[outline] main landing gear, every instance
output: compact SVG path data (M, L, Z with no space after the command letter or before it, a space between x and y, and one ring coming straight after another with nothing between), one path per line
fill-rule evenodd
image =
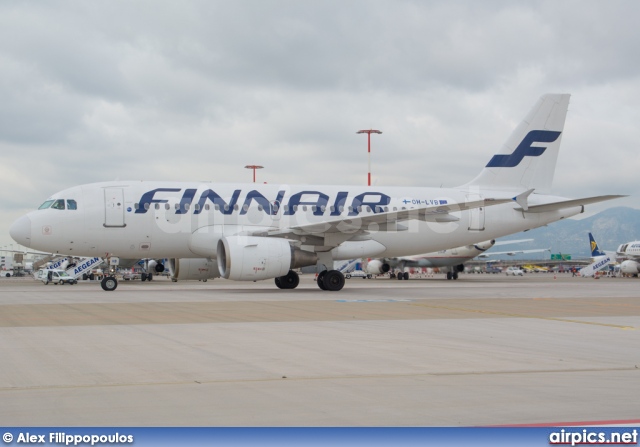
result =
M447 272L447 280L457 280L458 278L458 272Z
M407 272L401 272L397 274L397 279L400 280L408 280L409 278L409 273Z
M317 279L317 283L319 288L323 290L332 291L339 291L344 287L345 281L344 275L340 271L334 270L326 270L319 273Z
M281 289L295 289L299 284L300 280L298 274L292 270L288 270L290 271L285 275L280 277L276 277L274 281L277 287Z

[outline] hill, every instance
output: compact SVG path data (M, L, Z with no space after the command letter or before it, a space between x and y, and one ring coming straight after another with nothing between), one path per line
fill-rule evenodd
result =
M640 210L626 207L614 207L592 216L581 220L566 219L543 227L501 238L500 241L533 238L534 242L510 245L503 247L495 247L490 251L503 251L513 249L551 248L551 253L571 254L575 258L584 258L590 256L588 233L591 232L601 249L615 251L620 244L635 240L640 240ZM516 257L501 257L511 259L526 258L549 259L549 252L541 254L523 255Z

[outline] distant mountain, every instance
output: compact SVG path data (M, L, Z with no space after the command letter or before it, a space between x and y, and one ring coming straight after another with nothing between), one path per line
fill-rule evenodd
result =
M553 223L547 226L498 239L502 241L533 238L533 242L495 247L487 252L524 249L543 248L551 248L551 253L571 254L573 258L585 258L590 256L588 233L591 232L602 250L615 251L620 244L635 240L640 240L640 210L626 207L615 207L581 220L568 219ZM549 252L539 254L495 257L505 259L549 259Z

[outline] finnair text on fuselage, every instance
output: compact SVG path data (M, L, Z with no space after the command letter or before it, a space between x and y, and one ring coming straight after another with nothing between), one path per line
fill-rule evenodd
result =
M251 190L246 193L242 206L238 206L238 202L242 194L242 189L235 189L227 202L222 195L212 189L204 189L198 194L197 188L179 188L157 188L143 193L133 209L129 207L126 211L144 215L155 204L164 204L165 209L170 209L169 204L170 199L180 198L176 204L174 214L185 214L191 209L194 214L199 214L206 209L206 205L210 202L218 212L224 215L229 215L236 212L240 215L246 215L254 201L260 211L267 215L276 215L282 205L284 216L295 215L300 206L310 206L314 216L340 216L346 207L348 216L358 216L364 209L369 212L380 213L387 211L392 201L390 196L381 192L366 192L354 195L348 206L346 206L350 191L338 191L333 198L325 192L313 190L305 190L290 195L284 205L286 190L279 190L274 198L270 200L258 190ZM426 199L406 198L400 201L406 205L447 205L449 200L441 199ZM181 193L181 196L167 193Z

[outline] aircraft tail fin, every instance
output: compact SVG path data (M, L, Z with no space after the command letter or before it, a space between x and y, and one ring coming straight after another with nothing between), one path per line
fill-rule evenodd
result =
M550 192L570 98L570 94L547 94L542 96L520 124L512 133L498 154L493 156L489 162L477 177L465 186L470 187L479 187L483 189L504 189L512 191L535 189L535 193L546 194Z
M590 232L589 236L591 251L591 257L596 257L603 256L607 255L604 252L599 249L598 245L593 236Z

